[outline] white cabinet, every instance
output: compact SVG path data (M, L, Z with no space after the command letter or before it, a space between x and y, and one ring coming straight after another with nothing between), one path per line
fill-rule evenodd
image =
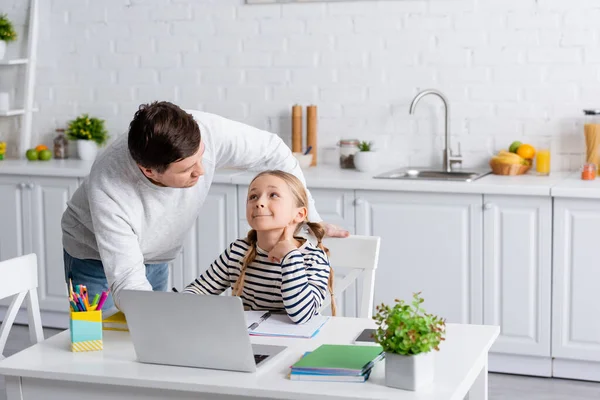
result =
M23 198L25 187L23 177L3 176L0 179L0 261L13 258L23 254L24 242L24 236L23 215L22 210L24 201Z
M381 236L381 248L375 286L375 304L392 304L395 298L410 300L413 293L421 291L425 301L423 305L427 311L441 316L454 323L482 323L482 307L482 196L475 194L451 194L368 191L356 191L356 234Z
M550 332L551 328L551 276L552 210L551 198L518 196L484 195L484 291L484 324L497 325L501 327L501 334L490 351L503 355L536 356L536 359L496 357L490 357L490 370L501 372L516 372L535 375L551 376Z
M600 380L600 308L600 200L556 198L554 202L554 234L552 328L552 355L554 359L554 376L569 378Z
M202 207L200 214L185 243L182 254L182 271L181 276L182 282L173 282L178 287L185 286L195 279L199 274L207 269L210 265L228 246L232 242L238 238L237 190L236 186L227 184L213 184ZM178 274L175 267L174 276Z
M67 292L64 275L64 269L62 239L61 218L69 200L79 185L76 178L34 177L27 184L31 197L31 229L30 234L32 239L33 249L38 258L39 284L38 293L41 310L62 311L68 306L65 297Z
M311 189L310 191L316 205L317 210L324 222L336 225L348 230L351 234L355 234L355 203L354 190Z
M37 254L38 262L38 280L39 284L38 293L41 310L64 312L68 307L64 277L64 268L62 248L62 233L60 221L68 201L78 186L78 178L65 178L18 176L5 175L0 177L0 197L2 201L0 217L3 222L0 234L0 259L4 260L32 252Z
M176 259L169 264L169 269L168 290L175 286L178 290L189 282L184 283L183 274L183 265L184 253L185 249L182 249L181 253L178 255Z

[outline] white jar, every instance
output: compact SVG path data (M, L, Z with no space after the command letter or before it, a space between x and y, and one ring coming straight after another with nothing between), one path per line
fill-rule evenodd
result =
M360 150L358 149L359 141L356 139L341 139L338 144L340 149L340 168L345 169L355 169L354 159L354 155Z

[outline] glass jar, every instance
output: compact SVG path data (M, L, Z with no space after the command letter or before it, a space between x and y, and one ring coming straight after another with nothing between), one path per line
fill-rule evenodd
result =
M343 139L339 141L340 153L340 168L345 169L355 169L354 159L354 155L359 151L358 147L359 141L356 139Z
M600 163L600 109L587 109L583 110L585 115L584 128L584 134L586 146L586 163L593 163L598 167Z
M65 129L55 129L58 134L55 138L53 142L54 146L54 159L67 159L69 154L68 153L68 146L69 144L67 139L64 134Z
M591 163L585 163L582 168L581 179L584 180L592 180L596 179L597 172L597 168L595 164Z

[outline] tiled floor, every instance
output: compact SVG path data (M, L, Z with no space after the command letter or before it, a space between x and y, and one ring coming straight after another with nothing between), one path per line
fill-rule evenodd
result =
M538 378L498 374L490 374L489 395L489 400L600 400L600 383L596 383L556 379ZM22 326L13 326L4 354L7 357L29 346L29 339L27 328ZM0 400L6 400L4 388L4 380L0 375ZM60 332L59 330L44 329L45 339Z

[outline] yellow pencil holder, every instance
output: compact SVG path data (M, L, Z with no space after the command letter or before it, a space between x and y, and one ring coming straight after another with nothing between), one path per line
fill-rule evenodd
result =
M90 311L70 312L70 325L71 351L76 352L97 351L103 349L102 328L102 310Z

